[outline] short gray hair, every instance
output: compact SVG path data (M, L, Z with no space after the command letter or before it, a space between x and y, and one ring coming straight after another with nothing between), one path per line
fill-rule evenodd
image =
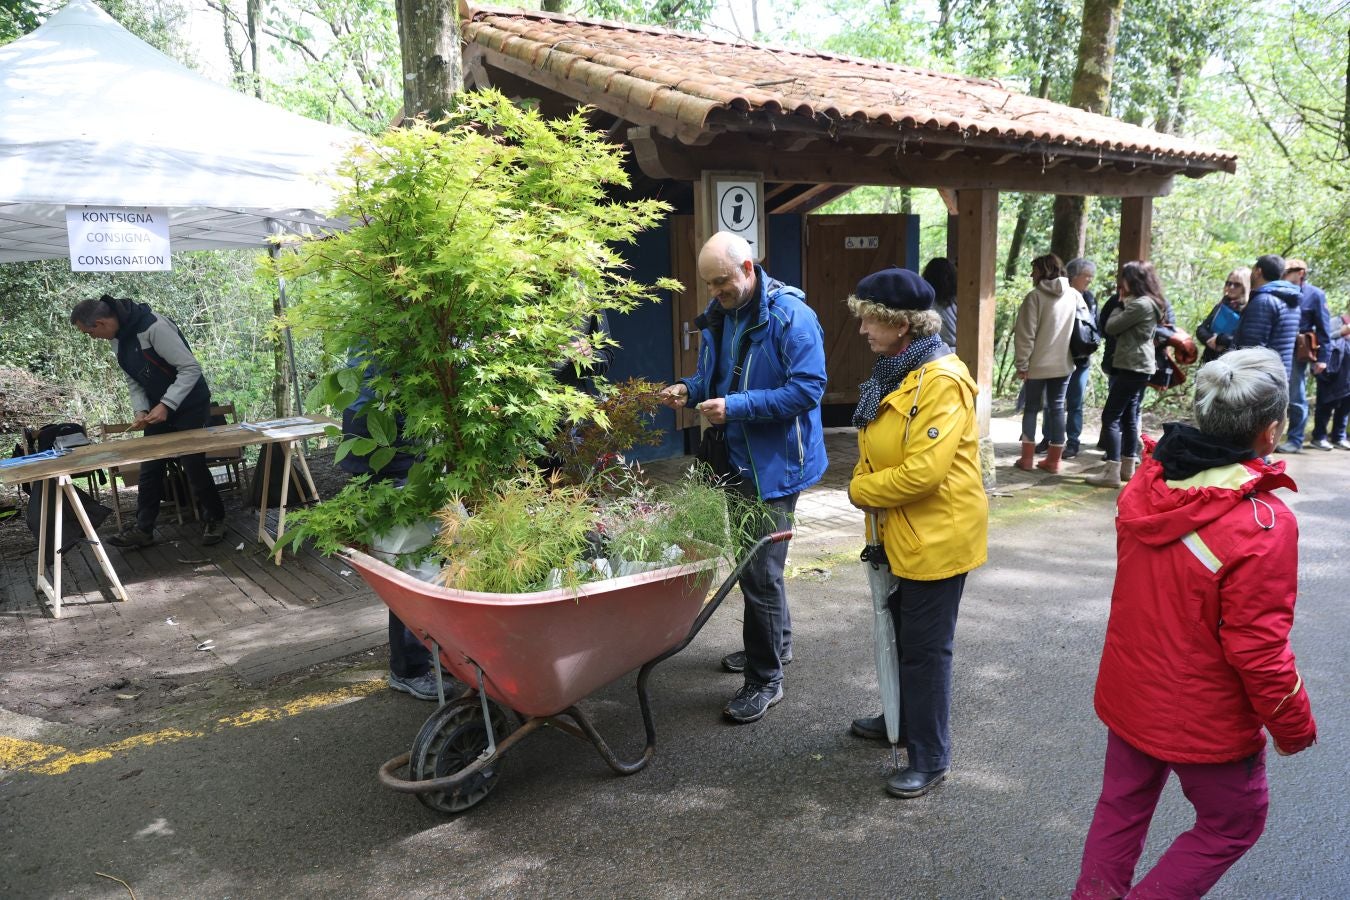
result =
M1283 361L1277 353L1267 348L1248 348L1231 351L1203 366L1196 376L1194 411L1197 426L1201 432L1236 446L1248 447L1271 422L1284 420L1288 401L1288 378Z
M1084 273L1090 276L1095 276L1097 269L1096 265L1093 261L1081 257L1070 260L1066 266L1067 277L1071 280Z

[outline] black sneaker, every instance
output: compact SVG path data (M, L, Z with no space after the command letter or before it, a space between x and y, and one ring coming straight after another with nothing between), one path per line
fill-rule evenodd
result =
M1035 447L1035 452L1043 454L1047 452L1049 447L1050 442L1048 436L1043 438Z
M107 538L108 543L116 547L127 549L139 549L151 546L155 543L153 535L142 530L135 526L131 526Z
M863 739L874 740L889 745L887 730L883 713L872 717L865 717L852 720L850 730L852 734ZM907 743L906 736L902 732L898 739L898 744L903 746Z
M404 677L398 676L391 672L387 675L387 682L392 689L408 694L420 700L435 701L439 699L436 676L434 670L418 676Z
M722 657L721 666L726 672L736 674L743 673L747 665L746 653L742 651L737 651ZM789 665L793 660L790 649L786 654L780 657L781 666Z
M207 545L212 545L220 542L224 539L226 532L225 524L223 520L205 522L203 526L202 544Z
M1080 443L1071 441L1067 443L1062 455L1062 459L1075 459L1080 453Z
M773 686L768 686L746 683L728 703L723 711L725 717L735 722L745 724L755 722L764 717L769 708L780 702L784 695L781 683Z

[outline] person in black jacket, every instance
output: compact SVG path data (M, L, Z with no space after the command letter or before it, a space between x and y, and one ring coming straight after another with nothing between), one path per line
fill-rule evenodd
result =
M211 401L209 386L184 336L173 322L153 312L149 305L107 295L82 301L71 310L70 322L86 336L114 341L118 363L126 375L135 415L131 428L152 435L205 427L209 424ZM136 522L107 540L116 547L141 548L154 544L154 529L163 495L165 460L151 460L140 464ZM225 537L223 505L202 453L180 457L180 463L204 512L203 544L216 544Z

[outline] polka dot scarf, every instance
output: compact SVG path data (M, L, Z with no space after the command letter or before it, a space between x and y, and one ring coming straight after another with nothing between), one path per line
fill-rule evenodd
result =
M882 356L877 359L871 377L860 385L859 392L860 398L852 419L853 424L860 428L871 422L878 413L881 400L897 388L906 375L930 358L933 353L942 343L938 334L926 337L913 340L903 352L895 356Z

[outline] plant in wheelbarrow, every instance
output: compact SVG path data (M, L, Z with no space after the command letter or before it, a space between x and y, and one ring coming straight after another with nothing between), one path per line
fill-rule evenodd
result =
M375 476L356 478L334 497L301 513L286 538L345 556L397 615L432 648L436 663L469 687L428 719L411 750L380 770L386 784L451 813L474 806L496 785L503 751L545 723L592 742L617 772L637 771L651 758L654 738L646 692L646 672L698 630L714 563L692 525L709 526L727 547L733 539L724 510L681 523L693 501L634 497L641 479L615 475L596 481L620 448L596 449L616 420L598 399L556 378L558 360L580 372L611 343L603 331L584 327L598 316L626 313L675 281L646 286L628 277L619 248L668 209L661 203L612 199L627 186L620 150L587 129L582 116L548 121L493 92L465 95L459 108L435 128L419 122L372 139L341 165L344 187L336 211L352 224L348 230L300 240L267 264L294 284L297 300L286 319L297 334L318 336L333 366L310 393L311 408L345 409L361 396L370 437L344 437L335 454L367 457ZM446 510L463 540L494 517L519 525L523 518L549 527L495 559L463 553L460 540L424 548L419 554L449 553L446 570L487 572L505 580L475 582L475 588L425 583L362 552L396 529L419 528ZM620 763L576 705L577 701L640 666L639 697L649 741L637 763ZM583 577L572 554L593 542L653 562L648 550L679 546L684 556L673 565L603 581ZM548 480L529 471L560 439L578 453ZM402 451L416 459L398 484L378 475ZM661 508L676 515L643 517L623 528L611 513L625 505L636 513ZM662 537L670 528L687 528L695 541ZM631 386L633 402L653 393L652 387ZM487 531L482 546L506 543Z

